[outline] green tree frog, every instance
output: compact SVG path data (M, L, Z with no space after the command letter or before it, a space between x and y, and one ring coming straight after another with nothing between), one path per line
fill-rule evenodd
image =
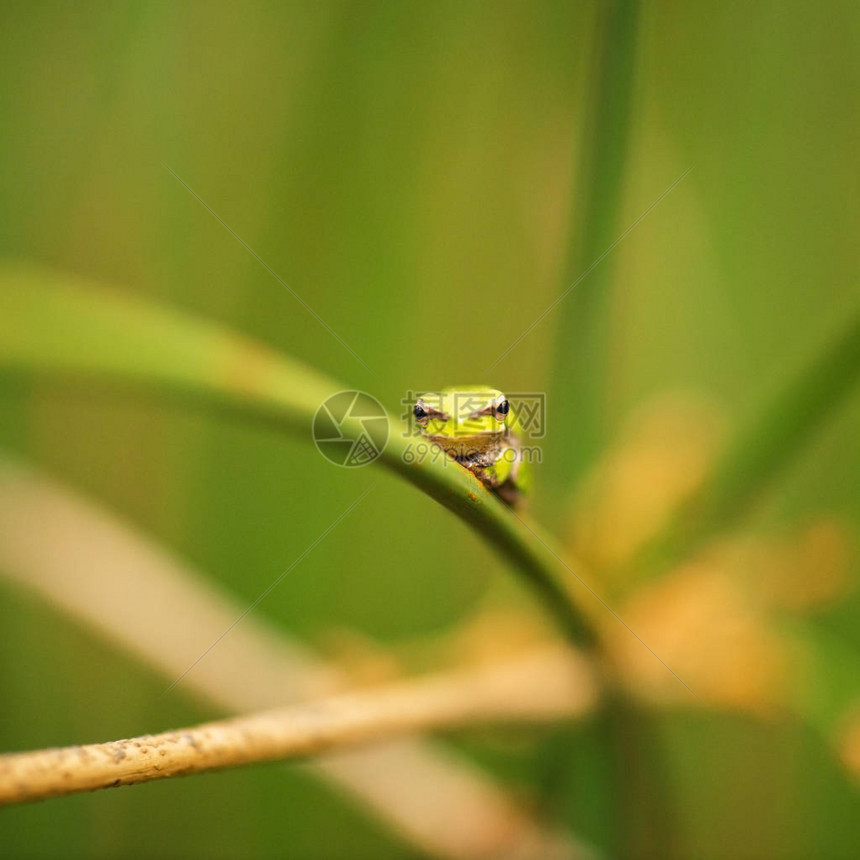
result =
M530 463L523 458L522 431L520 423L506 396L500 391L486 386L468 385L443 389L439 392L422 394L415 402L413 413L424 437L439 446L455 461L472 472L491 490L512 507L517 505L529 488L531 476Z

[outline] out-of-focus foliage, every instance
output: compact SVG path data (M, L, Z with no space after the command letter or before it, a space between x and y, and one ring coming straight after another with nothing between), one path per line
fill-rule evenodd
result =
M548 449L565 452L538 469L533 510L556 524L606 573L596 589L618 594L644 638L694 685L698 670L709 709L673 709L654 719L647 754L629 760L630 819L608 819L609 769L599 728L575 727L552 733L477 733L460 742L466 751L538 808L598 843L682 856L848 856L858 817L856 786L838 753L856 757L857 718L849 719L860 644L855 555L860 508L859 397L844 400L730 534L717 535L704 556L637 591L623 581L624 560L706 472L723 443L750 425L787 379L824 352L856 311L860 212L856 170L859 13L854 4L658 4L640 8L632 40L627 154L613 237L621 234L692 164L693 172L611 253L602 298L600 386L588 391L589 438L576 431L577 403L548 404ZM496 357L569 286L589 178L584 172L604 7L569 3L325 3L5 4L0 14L0 254L145 293L250 334L397 407L405 392L473 381L565 398L564 354L572 323L559 307L483 378ZM14 379L0 379L0 444L113 507L250 604L376 476L334 468L301 442L171 404ZM186 856L412 856L412 851L357 809L295 768L265 767L62 800L4 812L0 840L9 854L123 856L182 853ZM504 585L501 564L440 507L385 476L378 491L305 559L257 611L316 645L345 628L383 645L445 636L487 601L526 605L531 597ZM0 686L4 695L2 748L21 749L134 735L211 716L136 666L43 606L3 586L0 614ZM376 371L369 374L163 166L169 166ZM804 654L807 720L781 710L799 688L795 654ZM757 674L789 691L749 706ZM707 406L663 406L653 404L680 389ZM841 742L827 734L842 714Z

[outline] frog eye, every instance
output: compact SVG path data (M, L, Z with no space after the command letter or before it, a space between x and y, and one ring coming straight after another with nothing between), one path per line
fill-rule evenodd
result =
M413 408L413 415L417 422L423 426L430 420L437 420L448 421L450 416L434 406L427 403L423 398L419 398L416 402Z
M503 398L496 404L496 409L497 413L503 416L508 415L510 407L508 399Z

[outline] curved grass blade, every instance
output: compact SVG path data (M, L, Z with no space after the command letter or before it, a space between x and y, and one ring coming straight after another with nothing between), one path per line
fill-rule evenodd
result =
M311 441L311 423L320 403L347 387L226 328L141 298L77 282L59 274L26 268L0 270L0 372L48 375L51 379L129 386L232 410L254 420L262 420ZM380 462L459 516L523 574L572 641L591 646L596 638L577 601L585 599L549 539L534 524L528 528L469 472L444 458L409 458L407 427L389 415L391 434ZM347 417L340 428L346 438L357 439L365 432L359 420Z

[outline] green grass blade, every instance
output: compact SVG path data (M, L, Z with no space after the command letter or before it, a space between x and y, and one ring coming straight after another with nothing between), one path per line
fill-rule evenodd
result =
M597 13L596 54L592 63L592 80L583 125L583 138L578 167L580 192L573 202L570 252L561 289L566 290L604 254L621 233L620 212L623 196L631 133L639 14L638 1L602 4ZM569 486L596 457L606 439L603 411L608 370L613 261L610 255L583 279L559 306L552 382L554 422L568 429L550 455L555 472Z
M800 453L828 417L851 391L860 371L860 317L857 317L827 345L820 355L785 387L762 414L739 436L715 471L703 499L702 516L704 528L722 528L732 523L748 509L749 505L769 487L796 455Z
M646 549L640 562L645 572L652 572L657 563L666 564L692 552L705 539L736 524L774 483L794 458L800 454L826 420L852 391L860 373L860 315L830 340L817 357L801 370L739 434L718 463L700 491L687 503L667 529Z

